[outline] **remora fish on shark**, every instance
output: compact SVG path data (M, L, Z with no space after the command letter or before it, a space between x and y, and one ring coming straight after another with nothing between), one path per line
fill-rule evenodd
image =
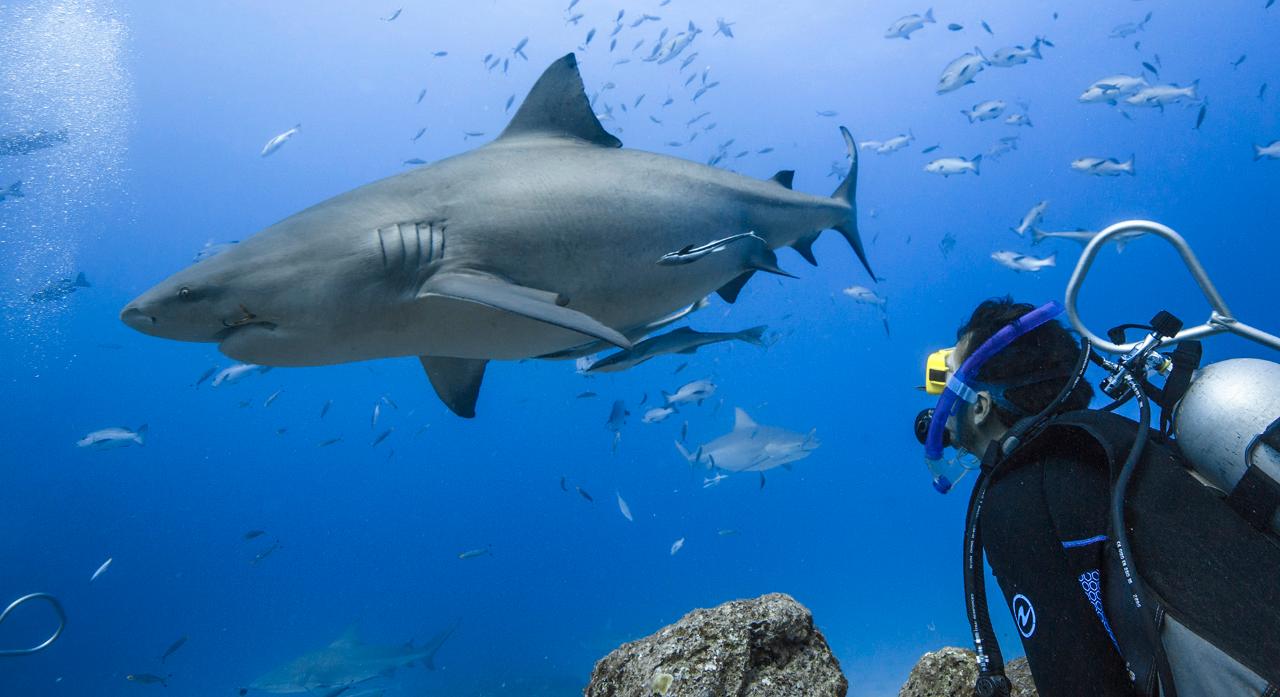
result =
M631 349L614 353L592 363L587 369L586 373L615 372L628 369L657 356L677 353L684 354L692 354L702 347L711 344L736 340L762 347L764 346L763 334L767 327L762 325L735 332L700 332L687 327L681 327L665 334L648 338L638 343Z
M593 115L572 53L553 63L538 80L502 135L483 147L352 190L284 219L223 253L175 274L125 306L120 319L142 333L177 340L218 343L222 353L248 363L276 366L313 366L401 356L419 356L429 379L446 405L460 416L471 417L488 360L515 360L560 352L595 338L631 349L627 334L717 291L731 302L753 272L738 255L713 254L694 264L669 267L653 261L732 222L762 238L771 250L790 245L813 264L812 244L823 230L837 229L869 268L856 223L857 154L848 130L841 128L852 166L831 198L800 193L778 180L759 180L670 156L622 148Z

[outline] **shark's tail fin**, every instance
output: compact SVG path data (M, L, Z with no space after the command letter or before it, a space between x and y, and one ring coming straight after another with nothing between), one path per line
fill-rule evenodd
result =
M1037 36L1035 39L1031 48L1031 56L1037 59L1042 59L1042 55L1040 49L1041 45L1044 43L1043 38Z
M435 671L436 667L434 661L436 654L444 644L458 628L461 622L461 618L457 618L447 627L431 639L422 647L426 651L420 660L422 666L429 670Z
M855 190L858 172L858 154L856 145L853 138L847 128L841 126L840 130L845 142L850 164L849 173L833 194L831 198L847 203L849 207L849 213L847 219L833 228L842 234L873 279L876 277L869 264L857 227Z
M1131 176L1136 176L1136 172L1135 165L1136 155L1132 154L1128 161L1124 165L1124 171Z
M753 345L761 347L765 346L763 335L767 328L765 324L737 332L736 337L740 340Z
M973 171L975 175L980 175L979 167L983 156L981 154L977 154L969 161L973 166Z
M1254 158L1253 158L1255 162L1263 157L1263 146L1257 145L1255 143L1254 147L1255 151Z
M88 282L84 273L79 271L73 283L74 287L83 287L85 288L92 287L90 283Z
M925 22L931 23L935 23L936 21L934 17L932 8L929 8L926 12L923 18Z
M1032 244L1037 245L1044 241L1047 237L1041 230L1033 226L1030 230L1032 237Z
M135 432L136 435L135 440L139 446L145 446L145 436L148 430L148 424L143 424L137 428Z
M20 198L24 196L23 192L21 190L22 182L18 181L9 186L6 191L6 195L13 197Z

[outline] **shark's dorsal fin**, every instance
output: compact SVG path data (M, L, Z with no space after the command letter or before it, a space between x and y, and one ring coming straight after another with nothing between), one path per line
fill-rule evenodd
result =
M788 189L793 189L794 170L781 170L771 177L770 180L779 184Z
M553 63L536 82L513 118L498 140L539 136L577 139L605 147L618 148L622 146L622 142L605 130L591 109L577 65L576 55L570 53Z
M361 643L359 636L359 628L357 624L352 624L336 640L331 643L330 648L348 647L360 645Z
M734 430L751 429L759 427L753 420L741 407L735 407L735 417Z

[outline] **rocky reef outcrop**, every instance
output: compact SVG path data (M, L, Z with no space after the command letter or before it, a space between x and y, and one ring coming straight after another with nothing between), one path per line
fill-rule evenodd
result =
M946 647L934 652L926 653L912 670L906 683L899 692L899 697L972 697L977 676L977 660L973 650ZM1018 658L1006 663L1006 675L1012 684L1011 697L1036 697L1037 693L1025 658Z
M742 697L845 697L849 686L823 635L816 629L810 611L786 594L769 594L755 599L732 601L714 608L694 610L676 622L643 639L622 645L597 663L585 692L586 697L709 697L727 695Z

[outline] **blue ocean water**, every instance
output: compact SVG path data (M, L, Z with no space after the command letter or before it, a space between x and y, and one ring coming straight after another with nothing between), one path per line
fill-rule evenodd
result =
M600 656L697 608L780 590L810 606L858 695L893 695L920 653L967 642L959 559L966 486L944 498L933 491L910 425L929 400L917 388L926 354L954 342L955 329L981 299L1006 294L1034 304L1061 297L1081 246L1054 239L1035 246L1010 230L1034 203L1047 199L1046 230L1095 229L1132 217L1160 220L1186 235L1238 318L1274 331L1278 163L1252 156L1280 136L1276 103L1279 16L1261 0L1217 5L1174 1L934 3L934 22L903 40L883 36L892 21L928 7L900 3L617 1L434 3L386 3L174 3L81 1L0 4L0 133L67 130L67 142L25 155L0 156L0 188L20 179L25 196L0 202L2 447L0 603L40 590L60 597L70 617L64 637L41 655L0 661L0 695L113 696L166 690L125 679L141 672L166 676L173 695L229 695L279 664L328 644L353 625L370 644L425 640L460 619L433 672L409 668L380 683L387 695L575 695ZM270 372L217 388L192 385L208 368L233 364L212 346L153 340L122 326L117 313L128 300L188 263L207 242L235 241L318 201L427 161L463 152L497 135L543 68L573 50L607 128L631 147L707 162L732 138L720 165L757 178L795 168L797 189L827 196L846 162L838 124L863 141L913 134L911 146L885 155L863 149L857 195L863 239L880 282L874 283L834 232L816 244L817 269L784 249L781 264L801 279L755 278L733 306L716 299L688 322L695 329L729 331L766 323L778 338L767 350L731 343L594 378L576 374L570 361L492 363L474 421L447 413L412 358ZM1192 324L1209 309L1168 246L1138 239L1119 254L1106 250L1086 283L1081 308L1094 331L1169 308ZM671 444L686 421L691 445L728 432L737 406L761 423L819 435L822 446L789 470L733 475L710 489ZM1077 96L1100 77L1143 73L1152 84L1197 82L1198 101L1158 109L1078 103ZM987 69L958 91L934 94L939 71L964 51L1030 44L1040 35L1053 43L1025 65ZM639 421L661 394L701 377L718 384L716 396L657 425ZM700 29L690 66L644 62L662 30L684 31L691 20ZM148 425L146 445L93 453L75 442L97 428ZM37 642L52 626L34 606L0 624L0 649ZM1096 177L1069 168L1075 158L1135 156L1136 176ZM960 111L996 98L1034 124L969 123ZM934 157L984 154L979 174L942 178L921 168ZM1017 274L989 258L998 250L1057 256L1054 268ZM57 302L31 302L30 294L82 270L93 285ZM1266 355L1263 348L1224 336L1206 343L1207 359ZM887 298L888 337L878 310L840 292L857 283ZM615 453L605 422L614 399L632 411ZM271 157L258 156L266 140L300 122L302 130ZM1010 621L994 612L1006 651L1019 653ZM1111 39L1112 28L1150 14L1137 34ZM1018 135L1018 149L992 157L992 145ZM181 635L190 640L162 665L158 656ZM732 23L733 38L715 34L717 17ZM615 496L627 500L635 521L621 515ZM510 64L486 70L488 52ZM625 9L614 50L608 35ZM630 26L644 12L662 19Z

